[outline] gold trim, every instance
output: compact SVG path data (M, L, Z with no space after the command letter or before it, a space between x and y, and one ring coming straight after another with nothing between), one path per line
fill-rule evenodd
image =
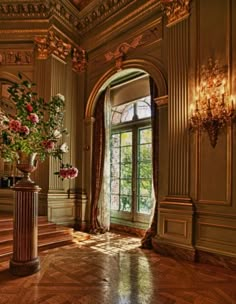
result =
M131 59L133 60L128 60L123 62L123 68L126 69L131 68L135 68L143 70L150 74L154 80L159 90L160 95L166 95L167 93L167 84L163 74L157 66L157 65L151 62L145 60L135 59ZM92 116L96 101L96 98L98 94L99 90L102 86L110 77L116 73L118 72L114 66L113 68L111 68L102 75L98 80L94 86L88 100L85 112L85 118L88 118Z
M163 95L165 96L162 96L155 98L155 102L158 107L166 105L168 106L168 95Z
M187 18L188 18L190 9L189 4L191 0L174 0L170 1L168 0L161 0L161 4L164 11L167 17L167 26L171 26Z

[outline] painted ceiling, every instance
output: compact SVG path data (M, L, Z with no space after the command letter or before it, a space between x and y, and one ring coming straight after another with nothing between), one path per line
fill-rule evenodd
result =
M80 11L85 8L88 4L92 2L92 0L70 0L71 2L72 3L77 7L79 11Z

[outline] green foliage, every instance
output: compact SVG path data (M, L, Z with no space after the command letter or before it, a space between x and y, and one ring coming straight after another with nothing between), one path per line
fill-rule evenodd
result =
M67 152L67 148L66 144L61 145L57 144L63 133L64 135L68 131L63 127L64 119L64 109L65 103L64 96L60 94L55 95L47 102L34 91L35 84L27 80L23 80L22 74L19 74L19 83L13 83L8 89L11 99L15 104L16 112L14 116L1 115L1 133L3 142L1 146L1 156L7 160L14 160L18 158L18 152L20 151L28 154L37 153L38 157L43 161L49 154L61 160L63 152Z

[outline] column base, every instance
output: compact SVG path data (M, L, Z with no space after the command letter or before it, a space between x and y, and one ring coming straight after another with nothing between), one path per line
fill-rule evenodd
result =
M39 258L37 258L35 259L30 261L22 262L13 261L11 258L10 263L10 273L16 276L27 276L35 273L39 271L40 269L40 262Z

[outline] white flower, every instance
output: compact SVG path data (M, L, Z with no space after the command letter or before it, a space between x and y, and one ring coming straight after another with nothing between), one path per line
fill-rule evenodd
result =
M63 143L60 147L60 149L63 153L67 153L69 151L69 147L68 147L67 143Z
M9 120L4 114L3 111L2 113L0 109L0 130L3 130L8 128L8 124Z
M61 138L62 136L61 132L57 130L56 129L53 133L54 138L57 139Z
M57 93L56 96L63 101L65 101L65 99L64 95L63 95L59 93Z

